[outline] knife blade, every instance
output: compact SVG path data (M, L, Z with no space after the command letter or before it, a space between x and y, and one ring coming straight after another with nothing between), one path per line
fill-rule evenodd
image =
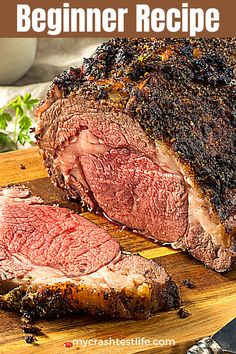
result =
M236 354L236 318L235 318L216 333L211 337L207 337L202 339L195 345L190 348L187 352L187 354L221 354L225 353L232 354Z

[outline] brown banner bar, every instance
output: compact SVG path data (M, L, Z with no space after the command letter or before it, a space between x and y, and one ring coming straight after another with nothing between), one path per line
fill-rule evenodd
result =
M100 0L72 0L68 1L54 0L17 0L8 0L1 6L0 15L0 37L111 37L115 36L155 37L236 37L236 23L235 19L236 7L236 2L231 0L191 0L187 1L171 0L128 1Z

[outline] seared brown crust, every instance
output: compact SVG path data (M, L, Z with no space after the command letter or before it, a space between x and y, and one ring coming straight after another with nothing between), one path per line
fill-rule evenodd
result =
M131 278L133 270L137 277L137 284L128 287L124 284L120 284L121 289L116 289L104 283L100 284L99 278L86 279L86 276L79 279L69 279L65 281L58 281L40 284L35 284L14 289L7 294L0 297L0 308L20 311L24 316L31 317L60 317L70 313L84 312L91 315L102 316L107 316L115 318L145 318L149 316L157 310L170 310L168 309L179 307L181 301L178 289L175 283L171 279L162 267L158 266L154 261L142 259L144 261L140 262L141 256L131 255L124 256L124 263L120 269L119 262L111 267L111 271L114 270L118 276L127 272ZM144 275L146 281L139 283L138 279L140 275ZM127 270L125 263L126 259L129 266Z
M151 298L143 298L136 295L127 295L125 292L117 293L113 290L106 292L98 292L94 291L90 288L82 287L76 287L75 284L69 282L65 284L56 284L50 287L43 286L38 288L32 288L23 299L21 306L21 312L29 314L34 317L61 317L69 313L73 313L84 312L91 315L100 316L105 316L115 318L128 318L136 319L148 317L159 309L166 310L173 308L179 307L178 291L176 286L170 279L166 285L161 289L156 288L153 292ZM159 292L158 297L155 291Z
M77 93L91 99L99 101L106 110L110 109L127 113L135 117L146 132L153 139L157 139L165 143L180 161L192 176L196 185L216 212L221 221L225 222L236 213L236 118L234 69L235 63L235 38L229 39L117 39L109 41L98 48L93 57L85 59L83 68L69 70L60 75L55 79L51 90L48 95L50 99ZM59 88L60 96L55 95L55 88ZM43 122L46 130L48 122Z
M161 288L157 287L153 289L151 297L144 298L133 294L127 295L125 291L118 293L113 290L102 292L98 292L84 286L78 287L72 282L54 284L51 286L46 285L30 287L25 293L25 288L22 288L22 297L18 298L21 291L19 288L13 290L5 296L0 296L0 308L5 309L19 311L25 316L31 318L40 317L53 318L62 317L69 314L75 314L79 312L97 316L105 316L115 318L120 318L137 319L146 318L158 310L169 310L173 308L178 308L180 304L180 300L178 290L176 284L170 280Z
M233 107L225 105L226 96L230 96L229 86L226 90L219 89L218 93L215 92L211 94L203 87L196 96L194 90L195 88L181 81L169 81L164 74L150 79L142 90L136 89L135 96L128 108L129 113L137 117L141 125L152 137L167 143L170 149L188 172L192 176L197 187L201 189L202 195L209 198L211 202L216 208L221 221L224 221L236 212L235 208L236 206L235 191L236 185L236 142L235 138L236 134L236 115L234 118Z

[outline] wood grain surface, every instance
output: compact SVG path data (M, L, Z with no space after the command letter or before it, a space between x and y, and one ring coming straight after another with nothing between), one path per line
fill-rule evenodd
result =
M156 353L171 354L184 354L189 347L202 337L211 335L230 320L236 316L236 270L223 274L218 274L206 268L199 262L183 252L173 250L167 247L162 247L141 236L122 229L110 223L104 218L85 211L84 216L104 228L117 239L125 250L139 253L148 258L153 258L168 270L180 287L184 307L192 314L187 319L180 319L176 310L156 313L151 319L135 321L131 320L112 320L99 319L86 316L73 316L52 321L41 320L37 323L42 329L43 335L37 337L38 341L32 345L25 343L23 334L20 329L20 316L15 313L0 311L0 353L14 353L25 354L30 353L55 354L68 353L76 351L80 353L117 354L127 354L140 353L149 354ZM33 193L40 196L49 204L57 204L68 207L79 212L83 211L79 204L68 202L61 191L54 187L46 176L41 159L36 148L16 152L0 154L0 185L5 185L13 183L22 183L29 186ZM81 344L75 345L70 348L64 347L64 343L76 340L87 340L89 339L96 340L100 339L113 341L124 339L128 341L133 339L135 345L120 345L114 344L102 346L94 341L93 345L85 346ZM174 340L176 345L156 346L158 339L167 340ZM195 289L186 288L182 282L185 278L194 281ZM149 341L148 345L141 345L142 338ZM26 169L19 168L22 163Z

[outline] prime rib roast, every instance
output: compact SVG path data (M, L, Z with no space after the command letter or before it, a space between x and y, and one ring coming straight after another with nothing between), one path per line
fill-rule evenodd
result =
M145 259L140 256L124 253L117 242L104 230L69 209L56 206L43 205L40 198L30 196L28 189L10 188L1 190L0 197L0 278L1 289L0 302L0 308L19 310L26 317L57 317L70 313L76 313L82 311L92 315L106 315L111 317L134 318L143 318L160 309L167 310L180 304L179 292L177 287L165 270L154 261Z
M81 67L69 69L55 78L46 98L41 104L37 112L38 123L36 136L50 177L55 184L64 189L70 198L80 198L92 209L100 210L111 219L127 227L162 243L186 250L206 265L219 272L228 270L232 266L236 253L236 120L234 68L235 62L235 39L132 39L121 38L110 40L99 47L91 58L85 60Z

